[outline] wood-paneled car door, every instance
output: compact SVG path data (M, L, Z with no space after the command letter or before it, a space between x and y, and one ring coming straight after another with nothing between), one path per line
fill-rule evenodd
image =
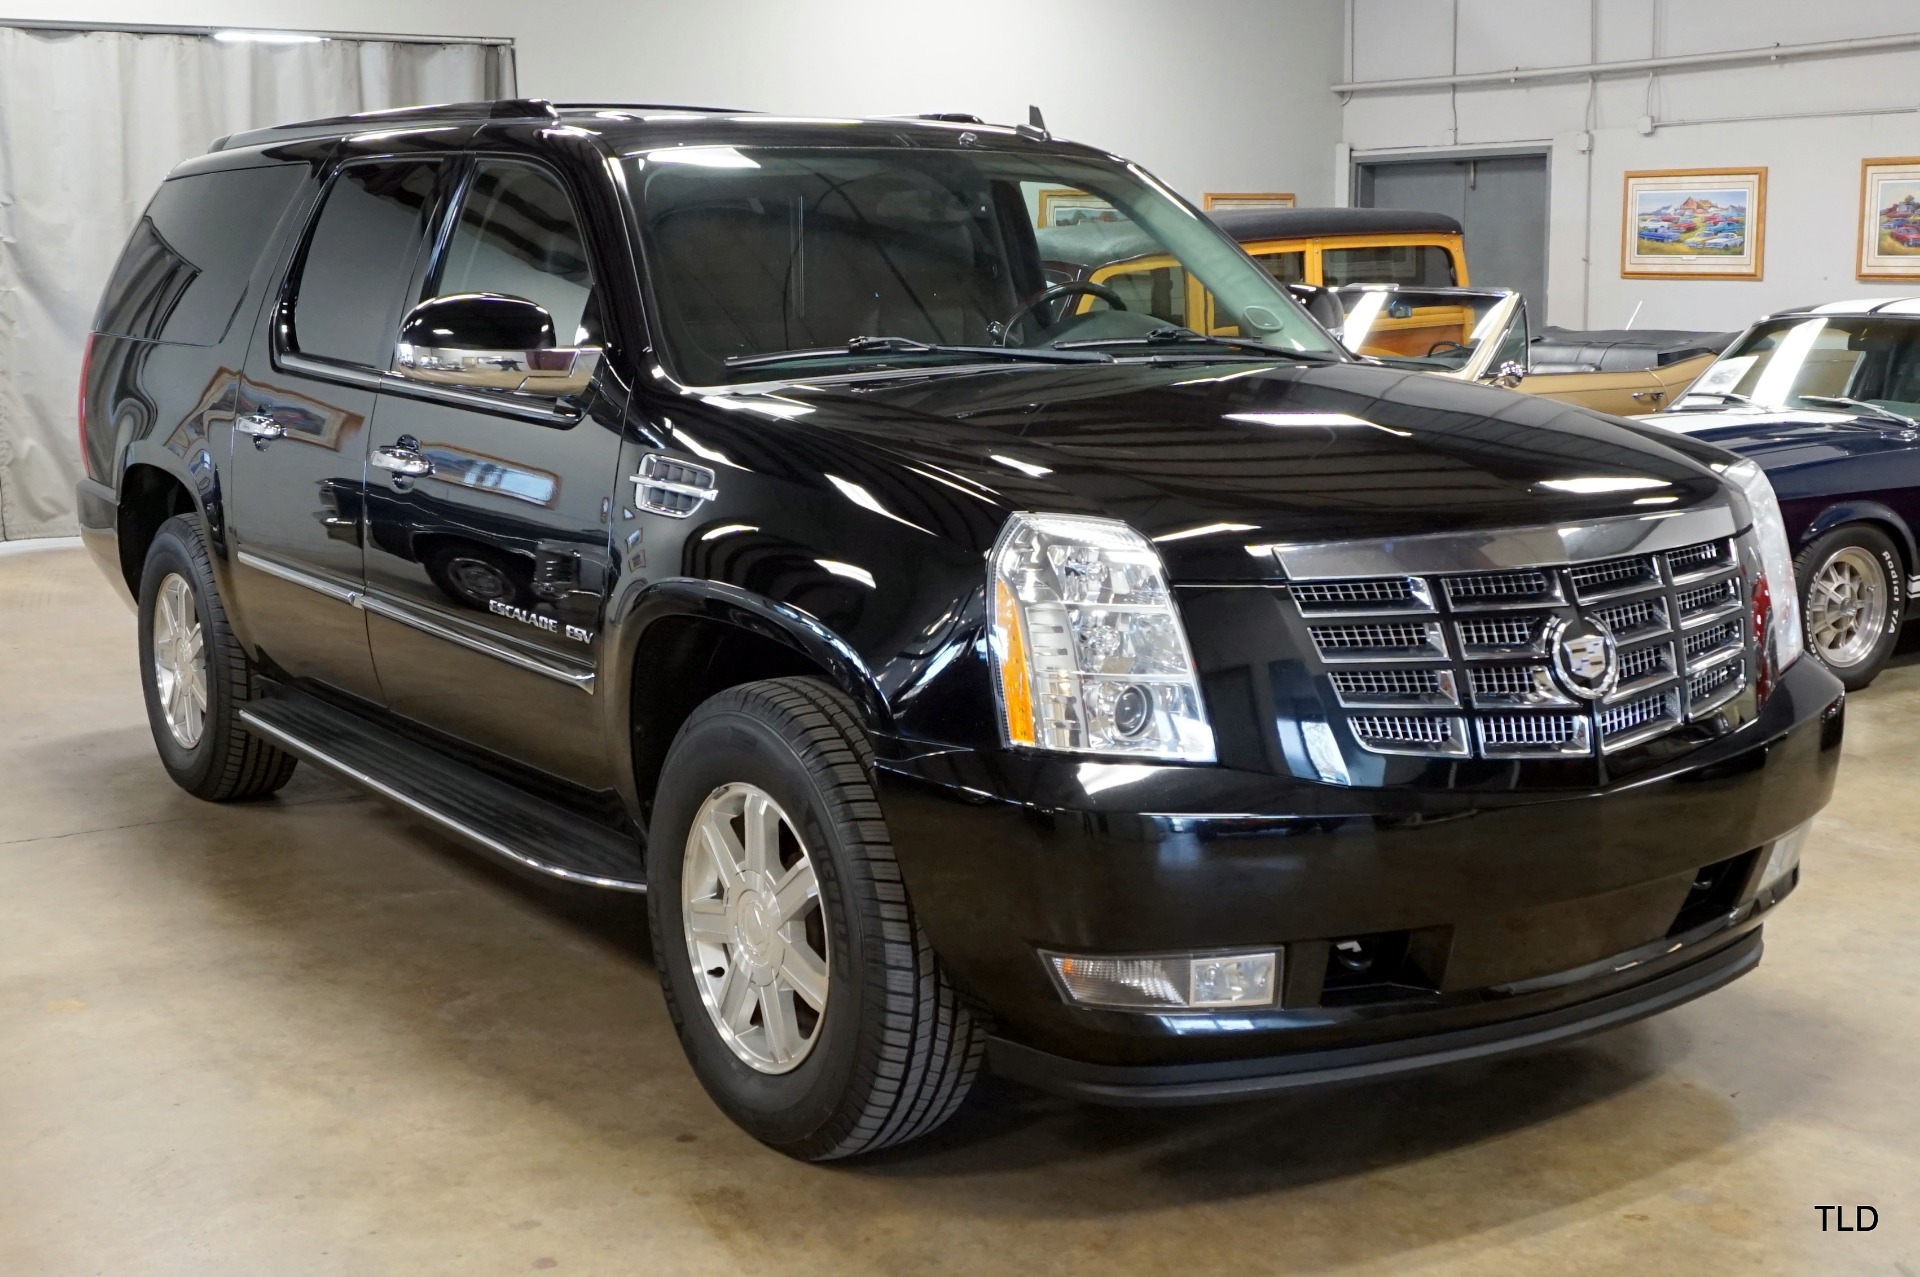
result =
M317 210L291 246L285 284L260 314L236 405L226 508L237 562L232 582L251 644L270 666L293 677L313 679L375 702L380 700L364 619L353 603L363 587L362 539L368 430L378 382L390 358L391 336L424 246L446 164L440 160L374 159L349 162L327 182Z
M390 709L414 721L592 788L607 787L606 754L593 704L598 633L609 572L609 535L621 441L617 427L566 399L502 386L490 389L389 381L376 410L368 484L367 609L373 657ZM559 173L525 159L475 156L420 300L489 294L535 302L550 315L558 346L590 351L602 345L599 294L578 209Z

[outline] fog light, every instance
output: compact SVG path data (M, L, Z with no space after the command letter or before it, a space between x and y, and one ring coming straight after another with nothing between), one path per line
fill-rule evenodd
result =
M1174 1010L1273 1005L1281 966L1277 951L1230 954L1105 957L1042 953L1066 998L1075 1004L1130 1010Z
M1761 877L1760 890L1765 890L1775 885L1792 873L1799 865L1801 851L1809 833L1813 821L1809 820L1778 838L1773 845Z

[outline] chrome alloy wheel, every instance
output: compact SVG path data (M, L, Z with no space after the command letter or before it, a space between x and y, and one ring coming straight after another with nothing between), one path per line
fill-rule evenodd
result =
M204 731L208 701L207 669L204 639L191 584L179 573L169 573L160 584L153 609L152 657L156 697L171 733L178 745L189 750L198 744Z
M692 822L683 863L681 890L683 928L700 997L722 1039L742 1061L761 1073L783 1074L799 1066L816 1042L827 1004L829 959L817 877L809 853L792 821L768 793L748 783L729 783L710 794Z
M1885 567L1870 550L1852 545L1840 547L1818 568L1810 583L1807 600L1807 630L1811 642L1821 659L1830 667L1843 668L1859 664L1870 656L1883 634L1888 618L1890 592Z

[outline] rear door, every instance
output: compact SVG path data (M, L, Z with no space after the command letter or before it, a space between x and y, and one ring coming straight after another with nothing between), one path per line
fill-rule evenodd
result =
M372 701L380 699L363 616L353 605L362 590L365 475L369 423L399 307L419 261L447 168L444 160L392 157L349 161L332 174L304 231L292 243L283 286L261 313L248 354L235 413L227 506L235 555L234 587L257 655L283 675L316 680Z
M374 415L373 446L423 459L429 469L416 477L374 468L368 478L367 608L374 659L390 708L412 720L582 784L605 788L607 752L591 714L602 604L610 573L609 538L621 443L618 411L588 412L582 403L525 393L390 383ZM419 299L474 293L504 294L536 302L551 314L559 343L577 348L601 346L605 270L596 268L576 190L557 169L525 156L475 155Z

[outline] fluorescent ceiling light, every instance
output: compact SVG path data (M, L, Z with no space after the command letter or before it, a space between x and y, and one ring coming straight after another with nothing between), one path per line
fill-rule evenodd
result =
M1540 481L1536 487L1579 495L1594 495L1672 487L1669 482L1649 477L1633 476L1592 476Z
M1411 432L1375 423L1346 413L1330 412L1252 412L1223 414L1223 419L1251 424L1278 427L1364 427L1383 431L1401 437L1412 437Z
M1240 523L1218 522L1195 527L1152 538L1155 543L1164 543L1220 533L1257 530L1257 526Z
M645 152L645 158L656 164L677 164L720 169L756 169L760 167L755 160L728 146L707 146L658 149Z
M1032 477L1038 478L1051 474L1052 470L1048 468L1000 454L990 454L990 460Z
M294 44L322 43L328 38L321 35L282 31L221 30L213 33L212 38L218 41L230 43Z
M856 581L870 588L876 588L876 581L870 572L861 567L836 560L816 559L815 562L829 573Z
M723 524L706 532L699 538L704 542L709 542L725 536L741 533L759 531L758 526L739 523Z

